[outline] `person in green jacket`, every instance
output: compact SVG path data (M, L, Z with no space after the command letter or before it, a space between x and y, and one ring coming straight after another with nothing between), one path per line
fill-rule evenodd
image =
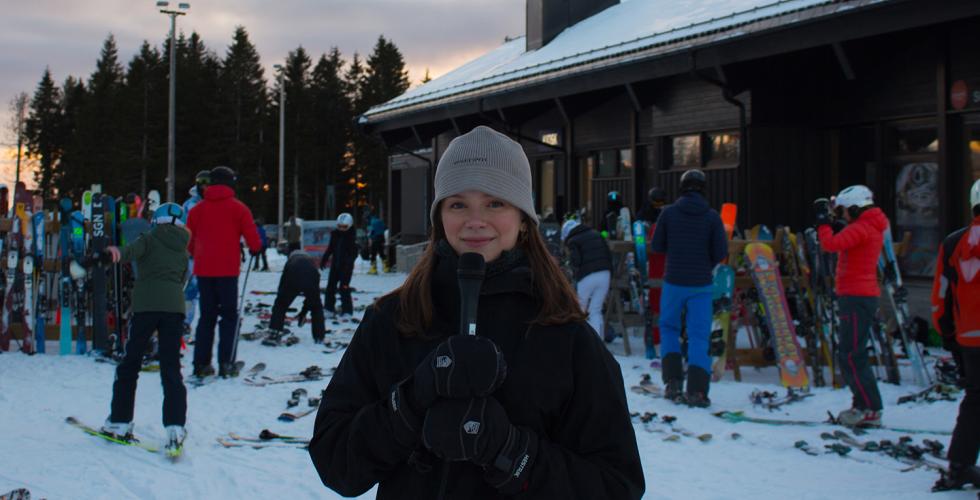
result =
M132 316L123 360L116 369L110 415L101 431L124 440L132 440L134 401L143 354L154 332L158 332L160 371L164 394L163 411L163 424L167 433L166 452L172 456L179 454L186 434L186 391L180 369L180 345L185 311L184 288L189 258L187 247L191 235L182 222L183 210L176 203L165 203L155 210L151 230L123 248L110 246L98 257L104 262L134 262L139 267L132 292Z

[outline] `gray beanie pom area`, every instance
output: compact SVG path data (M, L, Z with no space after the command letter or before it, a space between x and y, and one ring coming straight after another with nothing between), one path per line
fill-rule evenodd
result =
M434 181L435 197L430 210L430 219L434 225L439 204L443 199L468 190L476 190L506 201L521 210L537 225L539 221L534 209L530 165L522 146L505 135L485 126L478 126L471 131L452 140L438 163Z

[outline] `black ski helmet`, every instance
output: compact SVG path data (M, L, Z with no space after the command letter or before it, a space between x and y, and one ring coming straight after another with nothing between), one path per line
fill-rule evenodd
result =
M237 180L237 176L233 169L226 166L217 166L210 170L210 185L223 185L234 188Z
M659 187L652 187L648 192L648 200L652 203L666 203L667 198L667 194L665 190Z
M609 209L616 210L620 209L623 205L622 197L618 191L613 190L607 193L607 206Z
M704 172L699 169L690 169L685 171L680 180L680 188L682 192L693 191L703 193L706 187L706 177Z
M195 184L199 186L205 186L210 184L211 174L210 170L205 169L198 172L195 177Z

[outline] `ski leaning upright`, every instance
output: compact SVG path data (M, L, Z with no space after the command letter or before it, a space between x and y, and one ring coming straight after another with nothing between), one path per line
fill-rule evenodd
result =
M883 232L883 243L882 254L879 260L879 265L886 293L890 301L898 330L902 337L906 353L912 364L914 381L919 387L926 387L933 383L924 362L922 353L916 340L913 335L912 320L908 309L907 298L908 293L903 284L893 244L890 226Z

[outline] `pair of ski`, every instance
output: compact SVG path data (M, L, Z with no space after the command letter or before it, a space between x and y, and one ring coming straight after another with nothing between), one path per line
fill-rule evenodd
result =
M68 424L81 430L87 434L97 437L112 443L139 448L154 454L159 453L160 449L156 446L144 442L135 437L127 440L110 434L105 433L100 430L81 422L80 420L72 416L68 416L65 420ZM171 461L175 461L182 455L183 449L182 445L172 446L168 444L164 446L164 451L166 455Z
M813 396L814 393L798 391L788 387L785 396L780 396L774 392L758 390L753 390L749 397L753 405L763 407L770 411L774 411L786 405L794 402L801 401L809 397Z
M712 440L713 435L709 433L698 434L675 425L676 417L669 415L660 416L659 421L655 422L658 416L656 412L646 412L642 414L636 413L631 414L631 417L638 418L647 432L666 434L663 441L668 442L673 442L680 441L682 436L696 439L702 443L706 443ZM651 425L655 423L659 423L667 425L668 429L655 428Z
M309 439L293 436L279 435L264 428L260 433L258 437L250 437L244 436L231 432L226 436L216 438L217 442L226 448L243 447L247 447L256 449L267 448L299 448L304 449L308 448L309 443Z
M313 365L298 373L275 377L268 376L257 373L249 373L243 380L245 384L258 387L269 385L287 383L311 381L320 380L326 376L318 365Z
M292 422L312 413L318 409L320 401L319 397L308 397L306 389L298 388L292 392L292 396L287 403L287 410L279 415L278 420L284 422ZM295 409L305 397L307 404L307 408L299 409Z
M847 445L846 450L841 449L843 455L852 448L871 453L877 453L891 457L908 466L900 471L906 472L924 467L939 471L945 472L947 468L944 464L927 458L926 453L942 461L942 452L944 445L935 440L924 439L922 447L912 444L911 438L906 437L900 438L897 443L888 440L860 442L849 433L842 430L836 430L832 433L821 433L821 438L827 441L838 441ZM838 444L838 450L843 446Z
M721 419L731 423L747 422L767 425L784 426L803 426L812 427L830 425L842 425L831 415L829 419L824 421L804 420L794 420L776 419L761 417L755 417L747 415L742 411L720 411L712 414ZM952 435L952 431L918 429L882 426L870 428L854 428L861 431L875 429L910 434Z

